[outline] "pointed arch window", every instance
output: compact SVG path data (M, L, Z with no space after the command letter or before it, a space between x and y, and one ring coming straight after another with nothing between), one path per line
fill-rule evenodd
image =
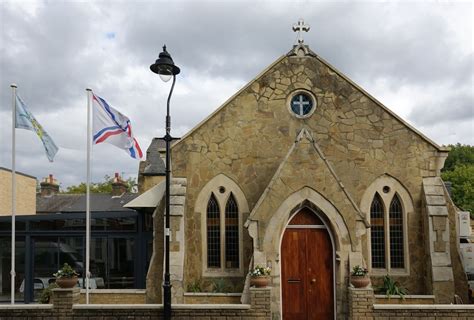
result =
M400 199L397 194L395 194L390 204L389 213L390 240L390 260L391 268L404 268L404 254L403 231L403 212L401 203Z
M207 206L207 257L208 267L213 268L221 268L221 258L220 225L220 213L219 206L214 194L212 193Z
M239 268L239 225L238 206L233 194L231 193L227 202L225 210L225 254L226 268Z
M207 237L207 267L214 269L239 269L240 265L240 223L239 208L236 200L232 192L229 193L223 212L215 194L212 192L207 205L206 223Z
M371 241L371 267L377 269L405 269L404 236L404 215L402 203L398 194L394 193L392 197L387 196L381 197L377 191L373 198L370 209L370 213L371 233L370 237ZM389 205L384 201L390 200Z
M371 204L370 212L371 226L371 240L372 262L372 268L385 268L385 226L384 209L383 202L379 194L376 193L373 200Z

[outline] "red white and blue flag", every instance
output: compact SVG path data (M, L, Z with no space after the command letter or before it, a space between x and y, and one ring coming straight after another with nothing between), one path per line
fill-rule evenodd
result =
M110 106L104 99L92 93L93 107L93 144L98 144L103 142L107 142L125 150L132 158L141 159L143 155L140 147L133 135L132 128L129 118Z

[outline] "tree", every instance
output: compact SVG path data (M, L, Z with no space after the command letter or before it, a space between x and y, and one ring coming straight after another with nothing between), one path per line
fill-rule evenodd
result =
M443 172L442 175L443 180L452 182L452 198L454 202L457 206L463 210L469 211L474 214L474 164L468 165L463 164L457 166L451 171Z
M471 216L474 215L474 146L466 145L462 145L459 143L455 145L448 145L451 149L445 163L441 176L444 181L450 181L452 184L452 199L457 206L463 210L469 211L471 212Z
M90 193L112 193L112 184L115 178L105 175L103 182L92 182L90 185ZM66 190L61 193L68 194L82 194L86 193L86 183L82 182L77 185L73 185L66 188ZM128 186L128 190L130 190L132 186L136 185L136 180L131 177L124 181Z
M465 164L468 165L474 165L474 146L466 145L461 145L459 142L455 145L448 145L451 149L443 167L442 171L444 172L449 171L453 171L456 166Z

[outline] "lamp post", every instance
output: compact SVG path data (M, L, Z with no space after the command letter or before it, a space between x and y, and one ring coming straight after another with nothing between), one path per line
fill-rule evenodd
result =
M165 46L163 46L163 52L160 53L158 58L155 63L150 66L151 71L159 75L161 79L165 82L169 81L172 77L173 80L167 102L166 125L166 133L164 137L166 145L166 181L165 204L165 270L163 287L164 291L163 303L164 307L164 319L167 320L171 319L171 294L170 271L170 246L169 248L170 240L170 144L172 140L170 133L170 128L171 124L169 112L170 99L175 85L176 75L180 73L180 68L175 65L170 55L167 51Z

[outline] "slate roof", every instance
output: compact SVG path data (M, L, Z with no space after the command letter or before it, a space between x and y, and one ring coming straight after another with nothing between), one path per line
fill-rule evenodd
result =
M36 204L37 208L36 212L39 214L51 213L86 212L86 194L57 194L51 196L43 197L37 194ZM118 197L114 197L107 193L90 193L90 206L91 212L133 212L134 210L127 208L122 207L132 200L139 196L139 194L131 193L126 193Z
M143 173L145 175L165 175L165 164L163 160L160 155L160 151L164 151L166 144L163 138L157 138L153 138L151 143L147 150L146 157L146 164ZM179 138L173 138L173 141L170 142L172 146Z

